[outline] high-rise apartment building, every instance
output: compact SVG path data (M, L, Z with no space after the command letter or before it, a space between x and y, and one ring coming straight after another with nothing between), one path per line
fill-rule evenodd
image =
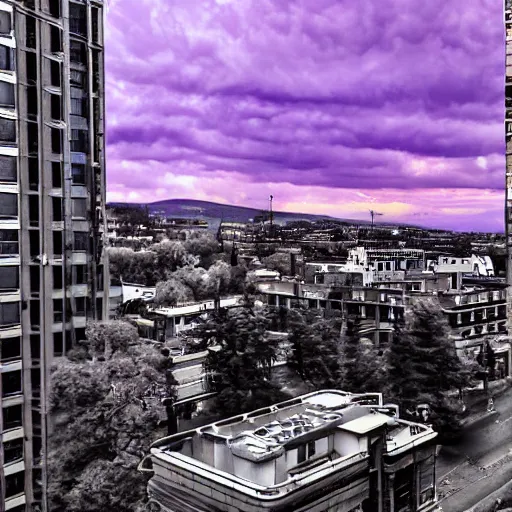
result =
M505 19L506 45L505 90L505 127L506 149L506 193L505 216L505 225L507 256L507 282L508 286L507 303L508 331L509 335L512 335L512 0L504 0Z
M105 216L103 24L104 8L102 0L0 0L0 361L1 433L0 466L0 510L15 512L45 510L47 476L44 457L50 425L47 406L50 366L53 359L64 354L85 335L86 318L101 319L107 311L107 273L104 269L102 243Z

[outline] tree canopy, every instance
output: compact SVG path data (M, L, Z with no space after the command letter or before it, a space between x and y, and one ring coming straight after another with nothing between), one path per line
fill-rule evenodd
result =
M87 340L72 355L72 359L64 358L58 361L52 370L50 402L50 411L56 420L49 442L48 465L49 496L50 510L57 512L95 512L99 510L132 511L145 502L147 477L136 470L139 462L147 453L152 442L166 434L165 425L165 409L161 404L160 397L174 398L174 381L168 369L168 360L152 346L137 342L132 326L123 322L115 322L111 324L92 325L87 328ZM119 342L124 337L130 342Z

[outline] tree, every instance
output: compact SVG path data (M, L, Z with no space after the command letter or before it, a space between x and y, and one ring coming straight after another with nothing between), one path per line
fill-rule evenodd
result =
M288 340L291 345L291 352L288 363L304 381L308 383L315 389L321 389L337 387L340 383L340 324L336 319L328 320L320 316L317 311L304 309L290 311L288 322L289 326L289 335Z
M199 328L195 334L201 341L203 347L211 347L206 362L206 367L209 374L209 386L218 393L214 399L213 410L222 410L226 417L267 406L279 401L290 398L271 383L272 364L275 360L277 351L277 342L269 340L267 335L268 321L265 311L254 309L253 301L249 300L241 307L230 310L221 309Z
M262 263L267 269L276 271L283 275L290 275L291 271L291 261L290 254L286 253L275 253L265 258L263 258Z
M93 354L101 354L108 357L119 351L126 352L129 346L137 343L139 339L137 328L122 320L113 320L102 322L91 322L86 327L86 338Z
M215 261L215 257L221 250L221 246L212 233L195 233L183 243L185 250L190 254L192 254L198 257L198 265L206 269L208 269Z
M157 306L176 306L177 304L195 300L194 299L194 292L189 286L182 281L173 277L165 281L161 281L156 284L156 288L154 300L154 304Z
M431 300L422 300L416 302L406 314L404 326L397 325L388 354L390 396L399 403L404 414L413 415L418 404L427 402L434 413L432 417L434 428L446 438L457 435L460 429L460 409L448 397L447 392L456 389L461 389L471 384L471 377L464 370L462 363L456 353L454 344L450 337L450 328L441 309L437 303Z
M111 332L102 325L88 328L89 338L75 354L74 361L64 358L58 361L52 369L50 411L57 422L49 440L48 467L48 494L50 510L57 512L95 512L99 510L132 511L147 501L146 492L147 477L136 470L140 460L148 453L151 443L166 434L164 418L165 413L160 397L174 398L174 381L169 371L168 360L150 345L125 343L103 339ZM105 346L119 346L118 350L104 356Z

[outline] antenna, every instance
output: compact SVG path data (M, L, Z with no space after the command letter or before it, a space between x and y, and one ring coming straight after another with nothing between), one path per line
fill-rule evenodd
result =
M373 210L369 210L369 211L371 215L371 228L373 231L374 223L374 216L381 216L384 214L375 211Z
M272 230L273 220L273 211L272 207L273 195L270 195L269 204L269 213L270 227Z

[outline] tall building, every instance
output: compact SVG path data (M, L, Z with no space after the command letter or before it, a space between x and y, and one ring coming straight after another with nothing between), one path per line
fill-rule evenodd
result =
M108 301L104 297L108 277L103 265L102 241L105 217L103 24L104 8L102 0L0 0L0 366L2 375L0 383L2 447L0 451L0 509L13 512L45 510L47 474L44 456L51 424L48 415L49 372L52 360L62 355L85 335L86 318L100 319L105 315Z
M512 335L512 0L504 0L505 16L506 48L505 91L505 130L506 152L506 182L505 227L507 254L507 282L508 286L507 303L508 331L509 335Z

